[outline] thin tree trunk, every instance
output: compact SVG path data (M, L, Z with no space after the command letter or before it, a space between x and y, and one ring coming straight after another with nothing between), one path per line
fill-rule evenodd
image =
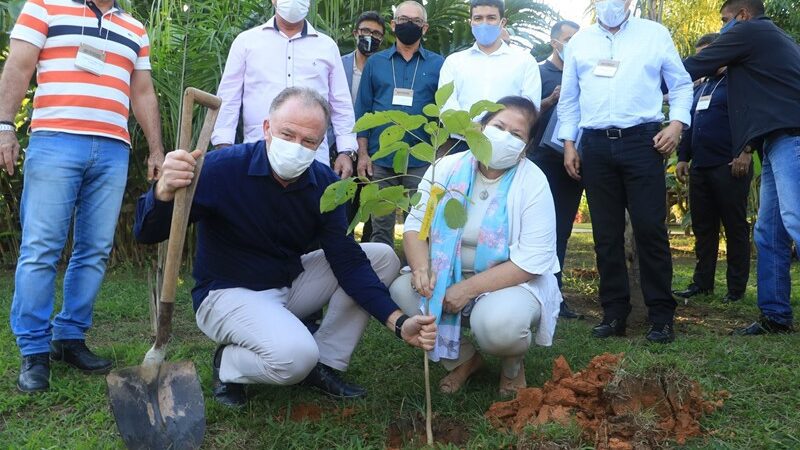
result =
M648 318L647 309L645 304L641 287L641 278L638 251L636 245L633 231L629 214L626 210L625 249L625 251L628 274L630 301L632 309L628 317L628 325L638 325L646 323Z

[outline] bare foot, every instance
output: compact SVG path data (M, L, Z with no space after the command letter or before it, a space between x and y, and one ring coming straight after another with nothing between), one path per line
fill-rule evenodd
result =
M504 374L501 373L499 390L501 397L513 397L519 389L527 387L524 368L521 364L517 376L512 379L507 378Z
M483 360L480 354L476 351L473 357L446 375L440 382L439 386L442 393L450 394L456 392L461 389L471 375L481 368L483 365Z

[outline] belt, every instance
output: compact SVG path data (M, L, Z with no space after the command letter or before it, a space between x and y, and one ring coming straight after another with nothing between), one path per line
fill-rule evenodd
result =
M590 129L585 129L583 133L596 136L604 136L612 140L622 139L622 138L635 135L639 135L646 132L661 131L661 123L654 122L637 125L627 128Z

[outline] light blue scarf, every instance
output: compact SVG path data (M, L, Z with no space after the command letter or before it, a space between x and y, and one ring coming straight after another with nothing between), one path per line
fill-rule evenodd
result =
M452 198L462 203L469 213L468 198L471 198L474 181L478 171L478 162L470 152L465 152L463 157L458 160L445 184L447 191L438 204L431 227L431 271L436 274L436 282L430 302L428 313L437 317L438 335L434 348L429 355L431 360L438 361L442 358L449 359L458 359L460 347L461 323L461 313L451 314L443 313L443 301L448 287L462 281L461 252L461 239L464 228L452 229L446 223L444 213L446 203ZM477 245L474 268L476 274L509 260L509 228L507 216L507 195L516 170L516 166L503 175L496 194L489 206L482 222ZM427 299L421 297L421 304L423 308Z

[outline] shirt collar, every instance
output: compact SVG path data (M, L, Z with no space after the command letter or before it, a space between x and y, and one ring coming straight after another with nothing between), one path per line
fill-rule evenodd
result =
M272 177L272 170L267 155L267 147L265 139L256 143L254 147L253 152L248 170L248 176L265 177ZM314 162L299 178L286 187L287 190L297 190L310 185L318 186L317 178L314 169Z
M422 59L424 60L428 58L430 52L421 45L415 53L415 54L419 54ZM386 53L386 58L390 59L396 54L400 54L397 50L396 44L393 44Z
M507 54L511 52L511 47L507 44L505 42L501 42L501 46L491 54L488 54L488 56ZM471 51L486 55L479 47L476 41L470 49Z
M317 30L305 19L303 28L300 34L300 37L313 36L318 36ZM276 16L274 16L266 22L262 27L264 29L272 29L278 32L282 31L278 27Z
M125 13L124 9L120 6L118 2L115 0L112 7L108 12L111 13ZM72 0L74 4L75 3L76 3L88 6L86 0Z

